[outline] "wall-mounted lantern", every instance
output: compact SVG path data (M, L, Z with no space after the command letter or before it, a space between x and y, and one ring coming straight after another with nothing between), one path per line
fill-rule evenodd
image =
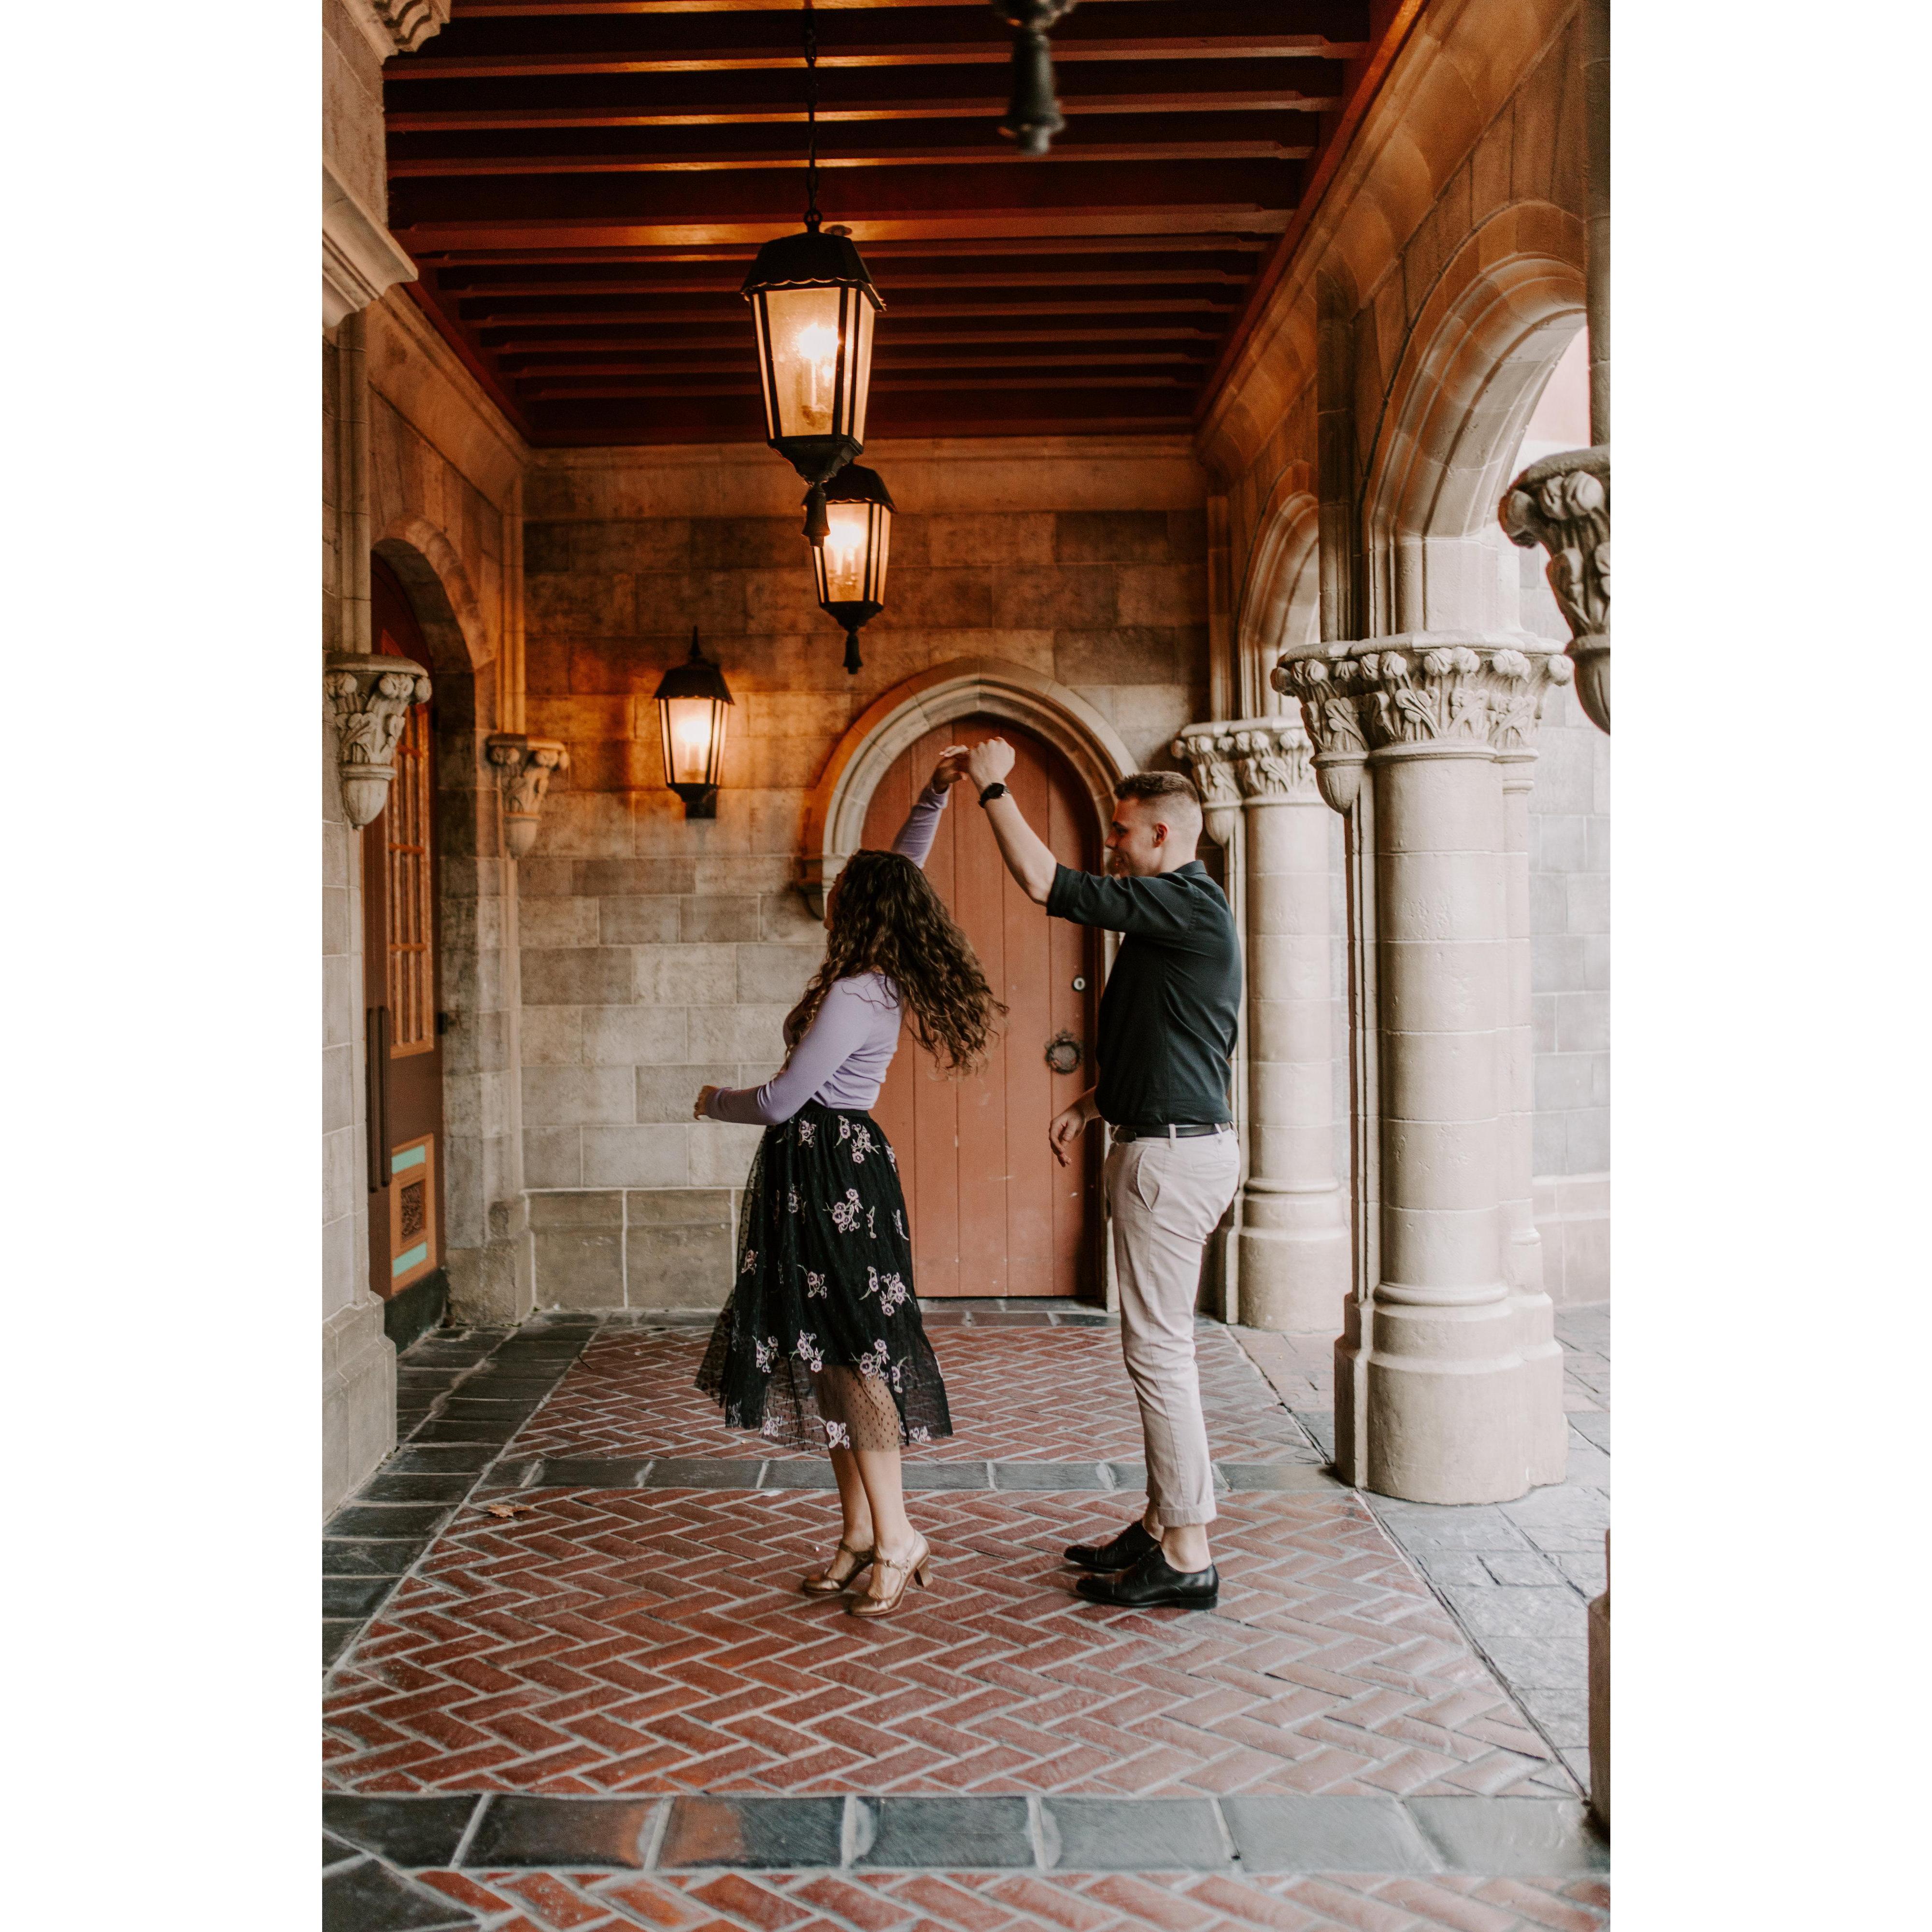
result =
M849 464L825 489L828 530L824 542L812 552L819 603L846 631L845 670L853 675L862 668L857 631L883 609L893 502L886 487L874 470Z
M815 546L825 537L824 484L862 449L864 442L875 314L884 307L858 250L844 228L822 229L816 190L817 50L812 9L804 9L805 54L808 77L808 199L804 232L770 241L762 245L741 290L753 307L768 442L791 463L807 485L806 534Z
M659 712L665 782L684 801L686 819L715 819L726 730L726 710L734 702L719 667L703 656L695 626L688 658L666 671L654 694Z

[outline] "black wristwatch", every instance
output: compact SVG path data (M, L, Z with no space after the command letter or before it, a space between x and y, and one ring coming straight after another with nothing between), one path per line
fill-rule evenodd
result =
M980 793L979 802L982 807L992 800L1007 795L1007 789L1003 782L995 781Z

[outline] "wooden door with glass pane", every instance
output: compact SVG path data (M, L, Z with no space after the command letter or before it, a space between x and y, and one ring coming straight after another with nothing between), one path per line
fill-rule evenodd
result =
M1092 1050L1100 958L1096 932L1048 917L1010 878L970 782L956 788L926 869L971 942L994 992L1009 1008L986 1067L964 1082L940 1073L906 1030L874 1112L894 1146L910 1212L916 1290L922 1296L1100 1296L1097 1252L1100 1132L1090 1128L1066 1168L1054 1162L1046 1138L1051 1119L1093 1083ZM1015 746L1017 761L1006 784L1032 825L1064 864L1094 870L1099 856L1091 805L1064 758L1044 742L998 718L971 717L928 734L894 764L870 802L864 833L868 847L888 848L945 746L1000 735Z
M385 811L362 832L364 1008L368 1045L365 1103L368 1126L370 1280L385 1298L400 1292L440 1268L442 1258L442 1058L437 1022L437 880L434 800L434 700L412 708L396 754L394 774ZM379 559L372 560L372 627L377 651L428 665L424 640L400 584Z

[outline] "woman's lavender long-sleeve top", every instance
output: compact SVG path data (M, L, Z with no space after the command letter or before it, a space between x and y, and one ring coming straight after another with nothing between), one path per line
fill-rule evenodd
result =
M759 1088L717 1090L707 1110L710 1118L734 1123L771 1126L789 1119L809 1100L836 1109L868 1111L876 1101L898 1042L902 1010L896 988L884 974L870 973L836 980L830 988L814 1019L778 1074ZM890 848L923 867L947 800L947 790L929 787L920 795Z

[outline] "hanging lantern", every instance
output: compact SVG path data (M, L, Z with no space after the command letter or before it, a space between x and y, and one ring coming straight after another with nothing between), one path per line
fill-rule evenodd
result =
M718 667L702 656L697 628L694 626L689 658L666 671L654 694L659 712L664 770L667 785L684 800L686 819L715 819L726 730L726 708L734 703Z
M823 485L863 448L875 314L884 307L858 250L844 228L824 229L817 200L815 34L809 0L805 10L805 53L808 76L808 202L802 232L763 244L740 291L752 303L768 442L789 460L808 486L806 534L816 546L826 532Z
M855 674L862 667L856 633L883 608L892 515L895 506L881 478L870 468L849 464L824 490L828 527L824 542L812 552L819 603L846 631L845 670Z

